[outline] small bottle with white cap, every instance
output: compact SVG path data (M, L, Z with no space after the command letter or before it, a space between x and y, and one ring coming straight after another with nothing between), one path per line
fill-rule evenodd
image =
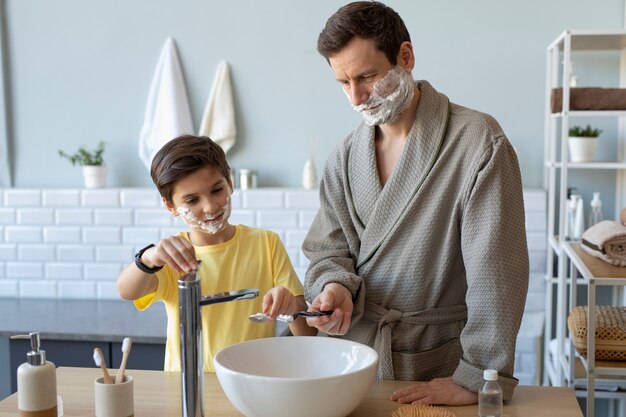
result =
M479 417L502 417L502 390L498 382L498 374L497 370L488 369L484 371L483 375L485 383L479 391L478 407Z
M603 220L602 205L600 198L600 192L593 192L593 198L590 204L591 206L591 211L589 217L589 221L588 226L590 227Z

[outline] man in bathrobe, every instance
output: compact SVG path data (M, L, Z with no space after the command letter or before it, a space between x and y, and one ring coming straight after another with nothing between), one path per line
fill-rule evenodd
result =
M320 187L321 206L302 247L310 262L305 281L305 294L314 309L335 311L331 317L307 319L308 323L324 332L373 346L380 355L378 378L425 381L390 394L393 401L457 405L476 403L484 369L497 369L504 399L509 400L518 381L513 377L515 343L525 303L528 281L528 262L521 180L516 153L493 117L452 103L426 81L414 81L411 74L416 59L407 29L395 11L378 2L357 2L346 5L330 17L318 40L318 50L326 59L353 107L362 114L365 121L344 139L328 157Z

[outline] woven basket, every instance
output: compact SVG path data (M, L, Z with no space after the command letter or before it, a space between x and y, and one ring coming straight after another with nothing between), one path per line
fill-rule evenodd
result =
M606 306L596 306L595 328L595 360L626 361L626 307ZM587 357L587 335L588 331L587 320L587 306L578 306L571 311L568 317L568 326L573 343L578 353L584 357Z

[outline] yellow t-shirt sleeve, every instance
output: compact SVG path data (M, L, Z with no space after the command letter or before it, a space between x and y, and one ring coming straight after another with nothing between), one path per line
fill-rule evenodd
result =
M177 281L173 271L169 266L165 265L164 268L156 273L158 283L156 291L146 295L138 299L134 300L134 304L137 309L141 311L145 310L155 302L165 299L169 296L169 292L172 291L172 283Z
M286 250L277 234L273 233L270 233L270 245L273 274L273 280L274 286L282 286L286 288L295 296L299 296L304 294L302 285L293 267L287 254Z

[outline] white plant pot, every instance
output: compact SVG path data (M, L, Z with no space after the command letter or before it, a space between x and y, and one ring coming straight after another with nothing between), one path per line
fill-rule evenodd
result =
M105 166L82 166L85 188L101 188L105 187L106 183L106 179L107 171Z
M595 151L598 140L598 137L574 137L570 136L568 139L569 153L571 162L589 162L594 160L595 156Z

